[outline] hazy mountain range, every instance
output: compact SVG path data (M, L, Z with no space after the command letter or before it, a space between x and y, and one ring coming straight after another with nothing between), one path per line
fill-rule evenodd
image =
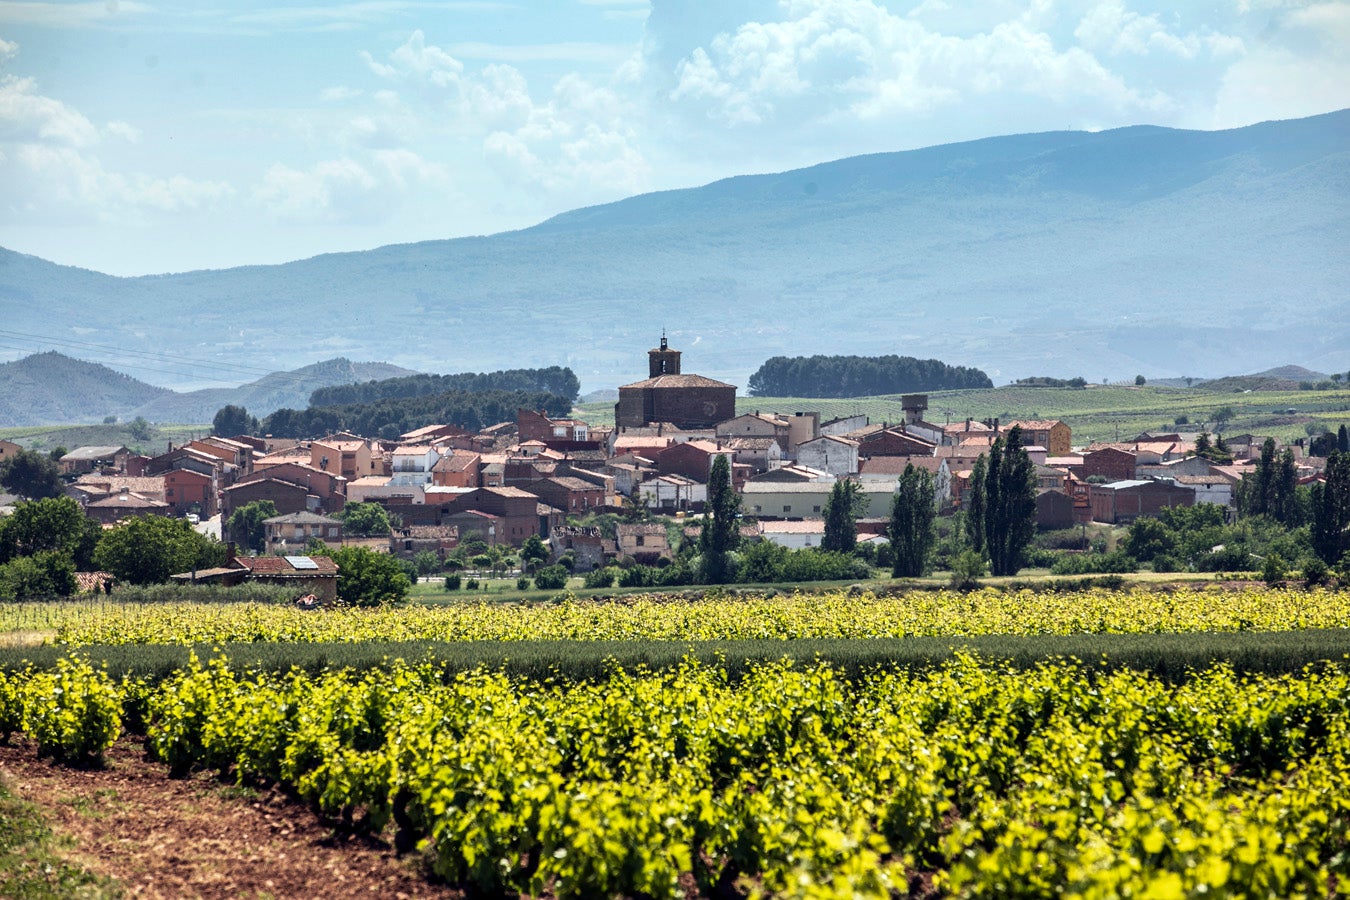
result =
M228 381L219 368L237 360L257 371L288 369L328 356L380 359L430 373L568 364L590 392L645 377L646 353L665 329L688 370L744 385L748 374L771 355L898 353L984 369L999 383L1027 375L1101 378L1203 376L1260 369L1293 360L1332 372L1350 368L1350 111L1213 133L1140 126L1095 133L1063 132L1015 136L846 159L782 174L736 177L694 189L656 193L560 215L525 231L322 256L289 264L120 279L0 250L0 330L48 337L52 347L80 355L76 341L202 360L214 369L195 384ZM98 358L134 371L132 358L101 350Z
M125 421L140 416L152 422L179 423L209 423L221 407L230 404L245 406L251 414L260 417L282 407L307 408L309 395L318 387L405 376L414 372L384 363L354 363L344 358L331 359L288 372L277 372L233 388L213 388L181 393L150 385L116 372L103 365L72 358L56 352L47 352L0 365L0 428L48 424L97 422L110 415Z

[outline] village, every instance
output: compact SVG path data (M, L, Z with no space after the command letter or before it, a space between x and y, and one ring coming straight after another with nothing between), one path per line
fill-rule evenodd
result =
M520 408L515 419L473 433L453 425L429 425L388 441L343 432L307 442L246 435L211 435L144 457L123 446L78 447L58 460L68 492L91 518L107 527L133 516L185 517L201 530L225 522L247 505L269 501L278 513L266 519L261 551L276 562L257 562L236 551L228 528L214 535L232 541L228 566L213 575L332 576L332 572L295 571L312 541L338 547L351 540L407 560L428 552L442 561L468 541L509 550L538 537L554 563L565 555L570 569L581 573L616 563L664 566L673 555L671 520L696 535L715 459L726 458L743 519L740 536L796 549L819 547L825 535L824 509L837 481L852 480L863 503L857 522L858 543L885 544L892 499L907 465L929 472L939 515L961 509L976 462L1000 436L1017 426L1036 474L1036 528L1046 532L1094 523L1123 526L1166 509L1204 503L1232 510L1243 475L1253 472L1266 438L1248 434L1222 436L1231 463L1197 454L1195 434L1144 433L1123 441L1075 446L1070 426L1059 420L930 421L926 394L903 396L903 422L872 422L862 415L825 420L810 410L736 412L736 386L682 371L681 354L664 338L648 352L649 378L620 387L612 427ZM379 504L394 524L387 534L356 538L344 531L343 509L359 502ZM1326 461L1294 447L1299 483L1320 479ZM608 511L626 514L609 533L585 520ZM0 460L22 448L0 441ZM191 580L209 580L214 573L194 573Z

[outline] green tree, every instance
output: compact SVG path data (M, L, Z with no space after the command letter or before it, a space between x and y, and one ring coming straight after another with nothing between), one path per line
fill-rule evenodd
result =
M231 515L227 523L228 531L232 539L246 549L259 553L265 549L266 533L265 519L277 516L279 512L272 500L260 500L251 502L235 510Z
M339 567L338 587L337 591L339 600L347 604L357 606L370 606L403 601L412 585L396 560L386 554L373 551L363 547L342 547L329 555Z
M538 534L531 534L523 542L520 551L523 569L532 570L550 557L549 551Z
M223 407L213 416L212 433L217 436L226 437L237 435L252 435L257 433L259 425L258 420L254 417L249 415L245 407L230 404Z
M197 532L183 519L174 519L158 516L141 516L132 518L103 533L94 554L94 562L100 569L110 572L117 580L139 585L163 583L170 575L221 565L226 554L220 543Z
M982 545L994 576L1014 575L1022 567L1026 551L1035 535L1035 468L1022 444L1020 427L1015 426L996 439L989 452L985 467L977 465L972 477L971 492L979 498L980 511L978 524L983 534Z
M740 498L732 489L729 464L725 454L718 454L712 463L708 484L708 495L699 540L702 563L701 580L709 584L723 584L730 580L732 573L730 555L739 544L739 518Z
M849 479L840 479L835 482L823 508L824 532L820 546L822 550L850 554L855 550L857 542L857 519L864 501L857 483Z
M74 566L68 553L50 551L41 551L29 556L18 557L0 566L0 601L17 601L66 597L74 593L77 588Z
M1311 529L1310 540L1314 551L1320 559L1329 565L1336 565L1350 547L1350 537L1346 530L1350 523L1350 455L1336 450L1329 456L1322 483L1313 485L1311 491Z
M1149 562L1161 555L1170 555L1176 549L1176 540L1170 529L1161 520L1151 517L1139 517L1129 527L1124 548L1129 555L1140 562Z
M1298 491L1296 462L1291 449L1287 448L1277 455L1274 439L1268 437L1263 445L1254 473L1245 474L1238 488L1237 502L1239 511L1244 516L1267 516L1285 525L1296 526L1304 519L1304 509Z
M152 436L151 424L142 416L137 416L132 422L128 423L128 430L132 438L137 441L148 441Z
M1220 431L1225 424L1233 420L1236 416L1236 410L1230 405L1225 405L1220 407L1213 412L1212 417L1216 431Z
M17 503L14 513L0 521L0 563L46 551L57 551L87 564L92 553L91 537L95 537L101 529L87 518L77 502L70 497L59 497Z
M1142 386L1146 384L1146 377L1142 375L1136 375L1135 382L1135 386Z
M391 525L387 509L375 502L348 503L336 517L343 520L345 532L349 535L366 537L375 536L388 536Z
M928 559L935 542L934 520L936 512L932 474L928 471L908 463L899 481L898 489L892 500L888 535L893 555L893 577L919 577L926 573Z
M57 463L49 457L32 450L22 450L0 464L0 484L4 489L17 495L32 500L59 497L64 493L64 485L60 477Z

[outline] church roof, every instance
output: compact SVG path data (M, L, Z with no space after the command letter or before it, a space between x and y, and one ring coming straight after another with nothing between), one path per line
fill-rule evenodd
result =
M630 389L671 388L730 388L734 390L735 386L696 374L666 374L653 377L630 384L621 386L619 390Z

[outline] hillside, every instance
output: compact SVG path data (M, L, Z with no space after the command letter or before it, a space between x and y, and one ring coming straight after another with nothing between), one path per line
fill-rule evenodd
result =
M0 251L0 305L11 328L65 339L93 308L120 311L104 318L105 342L148 352L167 347L215 363L241 358L253 366L286 367L301 347L321 347L433 372L551 364L571 366L589 392L645 375L645 352L666 328L687 369L740 385L765 358L798 352L915 355L981 368L999 382L1048 372L1084 375L1089 380L1176 376L1211 377L1232 370L1236 353L1254 370L1296 359L1309 366L1340 371L1350 352L1350 110L1318 116L1211 133L1140 126L1093 133L1065 132L998 137L913 151L856 157L780 174L745 176L566 213L524 231L323 256L284 265L120 279Z
M150 385L101 365L50 351L0 365L0 429L64 423L96 423L110 416L125 420L140 416L152 422L209 423L217 410L228 404L241 405L259 417L284 406L307 407L309 395L319 387L411 375L415 372L384 363L356 363L338 357L288 372L276 372L235 388L217 388L181 393Z
M134 416L134 410L170 394L167 389L147 384L99 364L78 360L56 352L48 352L32 355L14 362L0 364L0 427L67 422L97 422L108 416Z

